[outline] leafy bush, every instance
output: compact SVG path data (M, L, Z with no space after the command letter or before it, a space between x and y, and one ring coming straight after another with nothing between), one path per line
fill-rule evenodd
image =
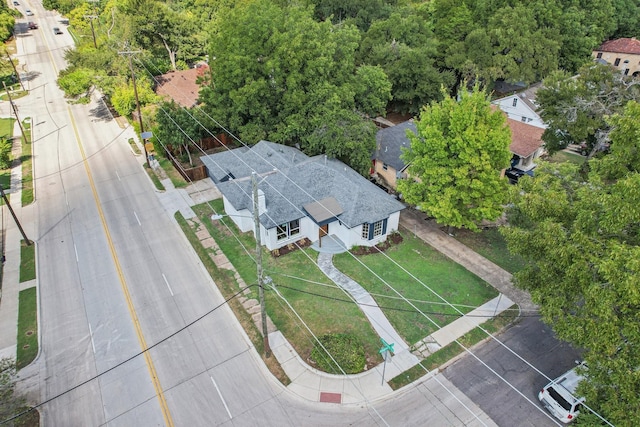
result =
M366 363L365 350L363 345L355 336L347 334L329 334L318 338L324 348L317 344L314 347L311 354L311 359L315 363L317 368L323 371L334 374L343 374L341 373L352 374L362 372Z
M2 138L0 141L0 169L9 169L11 166L11 154L12 144L6 139Z

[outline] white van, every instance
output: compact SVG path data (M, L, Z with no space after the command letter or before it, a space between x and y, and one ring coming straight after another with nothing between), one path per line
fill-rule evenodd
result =
M538 398L544 407L554 416L564 423L568 423L574 420L578 415L585 399L580 397L575 397L575 391L579 383L584 377L578 374L574 368L565 373L548 384L539 392Z

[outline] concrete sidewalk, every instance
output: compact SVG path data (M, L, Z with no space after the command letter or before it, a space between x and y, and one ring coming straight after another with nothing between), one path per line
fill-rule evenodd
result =
M20 291L37 285L35 280L20 283L20 276L21 242L23 238L7 206L3 204L1 208L4 232L3 239L5 261L3 266L2 285L0 300L0 357L16 358L18 309ZM11 188L4 189L15 215L29 239L33 240L34 227L32 206L23 208L21 203L22 191L22 179L21 166L19 162L15 161L11 170ZM22 156L21 133L19 124L14 122L14 135L17 135L12 144L12 158L18 159Z

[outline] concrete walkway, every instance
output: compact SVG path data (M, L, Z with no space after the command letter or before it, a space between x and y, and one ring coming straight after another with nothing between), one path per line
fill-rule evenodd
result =
M387 343L394 343L394 349L396 353L409 350L410 346L406 344L390 323L371 295L360 285L334 267L332 263L332 254L324 253L320 253L317 260L318 266L324 274L342 289L348 293L367 317L372 326L379 336L384 339ZM418 362L417 358L414 364Z

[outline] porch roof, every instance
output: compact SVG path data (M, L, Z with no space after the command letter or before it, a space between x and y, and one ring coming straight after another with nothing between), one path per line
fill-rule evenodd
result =
M306 204L303 207L308 214L313 218L316 223L321 223L331 218L336 217L344 212L344 211L338 202L334 197L328 197L321 200Z

